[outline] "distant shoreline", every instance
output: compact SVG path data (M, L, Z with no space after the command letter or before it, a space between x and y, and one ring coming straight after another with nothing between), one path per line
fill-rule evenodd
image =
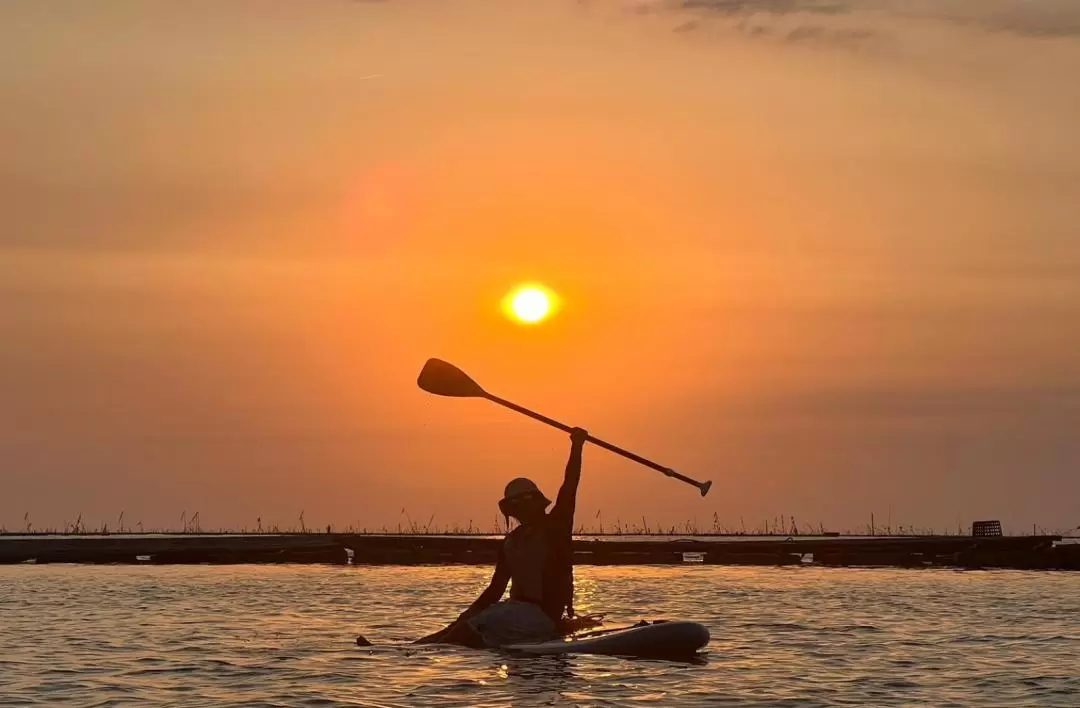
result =
M105 538L225 538L246 537L259 538L349 536L374 537L475 538L502 538L505 531L480 531L464 532L442 531L392 531L382 530L360 531L311 530L303 531L253 531L247 530L185 531L167 530L142 532L122 531L109 531L63 532L51 531L0 531L0 540L54 538L58 539ZM690 532L684 533L665 531L602 532L584 529L573 532L576 538L669 538L763 540L787 539L935 539L974 538L970 534L954 533L859 533L839 532L813 533L728 533ZM1044 533L1023 533L1019 534L1004 534L1002 538L1034 538L1055 537L1064 540L1080 540L1080 534Z
M779 536L775 537L581 534L574 540L574 563L578 565L638 565L877 566L912 568L948 567L973 569L998 568L1041 570L1080 570L1080 543L1064 542L1062 536ZM149 534L7 535L0 538L0 564L52 564L57 563L131 565L196 564L275 564L290 563L344 565L493 565L502 542L497 534L346 534L309 532L300 534Z
M130 539L315 539L339 538L343 536L376 539L385 538L437 539L499 539L504 537L504 533L482 532L463 533L441 532L344 532L309 531L305 532L261 532L239 531L197 532L155 531L146 533L112 532L63 533L59 532L0 532L0 546L11 541L42 541ZM977 537L958 534L812 534L732 534L714 533L672 534L667 532L635 533L602 533L579 531L574 533L574 539L599 539L615 541L654 540L689 540L744 543L762 542L862 541L875 540L910 541L914 542L939 540L972 539ZM1052 538L1057 543L1069 544L1080 543L1080 535L1044 534L1007 534L997 538L1010 539L1033 539Z

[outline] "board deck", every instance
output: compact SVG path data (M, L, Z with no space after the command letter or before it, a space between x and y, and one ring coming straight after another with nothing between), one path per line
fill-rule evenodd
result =
M513 644L501 647L507 651L534 654L598 654L657 658L684 657L693 655L709 642L710 636L708 629L699 623L684 621L663 621L614 630L602 630L546 642Z

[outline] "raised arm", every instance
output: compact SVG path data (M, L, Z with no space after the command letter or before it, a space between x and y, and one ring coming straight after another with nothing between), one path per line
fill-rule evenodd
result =
M576 497L580 479L582 464L582 453L588 434L584 429L574 428L571 433L571 448L564 475L564 480L557 496L551 515L562 518L572 528L576 504Z

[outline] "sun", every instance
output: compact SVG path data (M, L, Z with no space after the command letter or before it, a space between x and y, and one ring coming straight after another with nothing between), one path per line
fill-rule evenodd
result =
M535 288L526 288L516 293L512 301L513 312L521 320L527 322L537 322L545 318L550 310L550 303L546 294Z
M504 310L508 316L524 324L536 324L545 320L554 312L555 295L545 287L538 285L523 285L510 292L504 301Z

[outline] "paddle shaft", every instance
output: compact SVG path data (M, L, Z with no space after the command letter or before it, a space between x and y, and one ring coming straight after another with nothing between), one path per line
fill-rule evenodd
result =
M704 497L711 486L711 482L700 482L678 473L673 470L602 440L589 434L587 441L657 471L669 477L676 479L699 489ZM484 397L493 402L539 421L568 433L572 431L572 427L548 417L501 398L485 392Z

